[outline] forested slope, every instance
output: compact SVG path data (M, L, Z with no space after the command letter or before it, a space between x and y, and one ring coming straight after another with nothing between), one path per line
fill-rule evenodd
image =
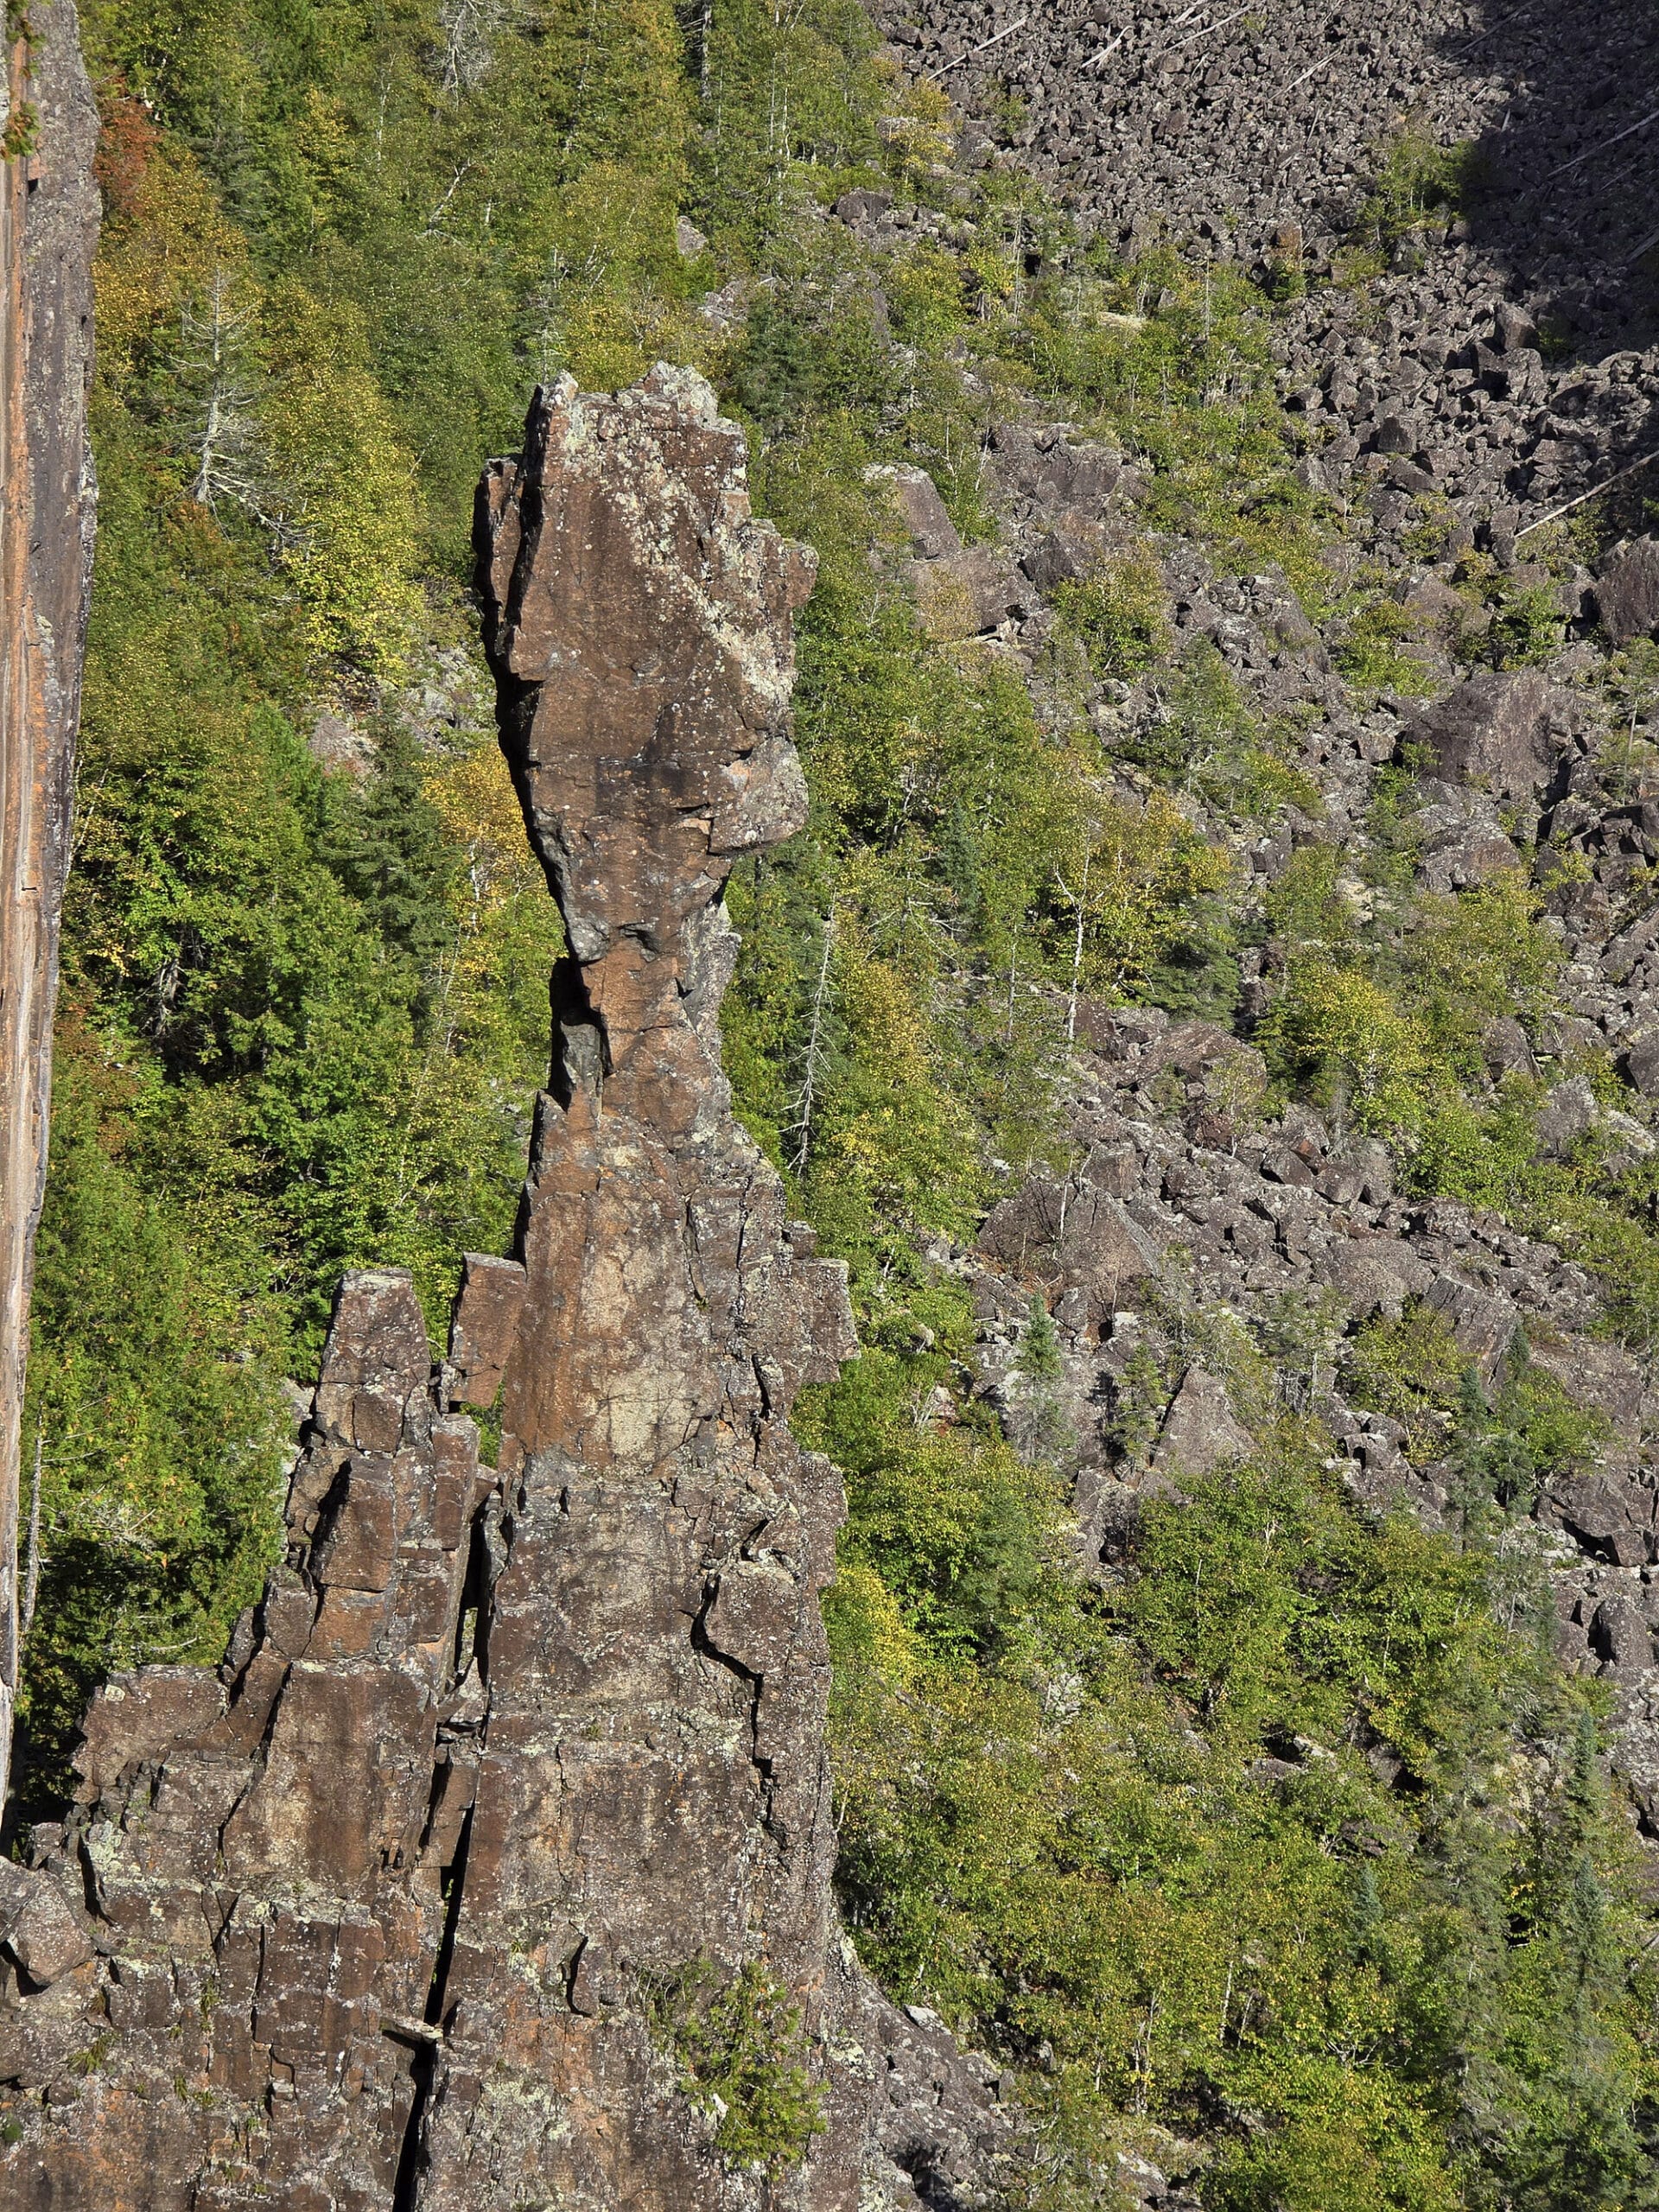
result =
M555 923L488 724L467 578L472 489L483 456L515 447L529 385L563 370L608 388L663 357L702 367L752 435L754 506L819 553L796 702L812 822L733 888L745 944L725 1038L738 1104L830 1252L849 1260L863 1353L796 1421L846 1472L851 1511L833 1593L845 1912L875 1972L1006 2065L1039 2126L1032 2204L1146 2200L1243 2208L1635 2207L1659 2201L1654 1929L1630 1778L1611 1777L1594 1586L1575 1673L1556 1660L1549 1487L1640 1472L1571 1351L1552 1368L1432 1298L1477 1243L1539 1289L1529 1337L1647 1353L1658 1288L1649 1109L1565 998L1561 887L1603 879L1541 817L1528 771L1470 814L1410 702L1551 664L1577 641L1586 819L1646 797L1656 652L1633 631L1611 655L1584 568L1643 507L1482 549L1427 472L1385 512L1353 499L1275 365L1317 301L1374 338L1376 285L1456 213L1462 158L1415 137L1376 147L1344 258L1223 257L1079 219L1020 162L1038 86L984 85L969 127L851 5L728 0L683 18L658 0L217 7L93 0L83 26L105 111L97 420L102 519L26 1450L39 1456L38 1595L27 1653L28 1810L48 1811L85 1693L113 1664L213 1656L265 1571L293 1430L283 1378L309 1382L335 1277L353 1262L410 1265L438 1328L463 1249L505 1247L546 1047ZM1203 1229L1217 1206L1325 1178L1331 1235L1407 1248L1422 1274L1344 1291L1301 1230ZM1620 879L1610 929L1643 910L1641 870Z

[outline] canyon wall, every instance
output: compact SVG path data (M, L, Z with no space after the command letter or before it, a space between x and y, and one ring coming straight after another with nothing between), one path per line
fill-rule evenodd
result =
M98 120L79 52L71 0L38 0L8 54L3 124L10 158L0 166L0 479L5 507L0 526L0 1802L10 1762L18 1662L17 1531L30 1266L44 1184L59 917L68 854L82 644L89 594L95 494L86 423L92 344L91 261L98 207L92 168Z
M472 1260L438 1368L407 1275L359 1272L341 1289L287 1509L288 1551L219 1669L153 1667L111 1681L91 1707L70 1817L33 1832L29 1866L0 1869L0 2196L10 2206L107 2212L377 2212L521 2207L969 2206L983 2201L1005 2140L988 2063L959 2058L933 2018L891 2007L855 1968L830 1905L834 1838L823 1733L829 1668L819 1607L842 1508L836 1471L794 1445L785 1416L803 1382L831 1377L855 1347L844 1276L785 1216L782 1184L734 1122L719 1061L718 1013L735 944L720 897L733 861L799 826L805 789L787 729L794 612L811 589L812 556L748 516L742 439L696 375L660 367L631 392L586 398L567 379L536 398L521 457L491 466L479 498L480 579L505 747L570 946L553 978L554 1070L539 1109L513 1258ZM799 2069L794 2119L737 2139L718 2048L746 2005L773 2069ZM481 1465L471 1404L503 1408L497 1466Z

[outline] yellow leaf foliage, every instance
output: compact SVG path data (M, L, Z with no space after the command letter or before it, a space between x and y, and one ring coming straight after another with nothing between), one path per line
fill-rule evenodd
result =
M94 299L99 380L107 390L117 390L131 377L144 354L164 335L175 335L183 309L203 292L218 270L230 275L243 296L252 291L244 237L221 212L212 187L190 151L169 138L152 151L134 188L130 206L105 223L93 268Z
M291 280L270 290L264 304L271 384L262 415L276 472L290 490L292 534L282 556L304 601L306 645L317 658L350 659L384 678L402 673L423 606L414 579L420 551L414 458L397 442L389 405L367 363L365 336L359 311L343 303L325 303Z

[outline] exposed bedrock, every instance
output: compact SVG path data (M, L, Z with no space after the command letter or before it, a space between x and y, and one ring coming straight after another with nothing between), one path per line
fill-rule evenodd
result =
M811 588L811 556L748 516L742 439L696 376L660 368L632 391L595 399L564 383L537 396L520 459L491 466L479 498L480 574L507 754L572 947L554 980L554 1077L539 1109L514 1258L470 1262L446 1360L434 1371L413 1288L398 1272L356 1274L342 1287L288 1510L288 1554L220 1669L150 1669L111 1683L89 1712L77 1804L2 1894L0 2196L9 2206L207 2212L274 2202L289 2212L490 2212L495 2208L974 2205L989 2183L1003 2134L985 2066L885 2002L857 1970L833 1917L823 1589L842 1506L835 1470L795 1446L785 1421L793 1395L854 1349L844 1277L785 1217L780 1182L731 1117L715 1024L734 943L720 899L734 857L796 827L804 792L787 729L792 614ZM757 1965L799 2010L824 2129L773 2181L721 2158L712 2103L684 2094L664 1993L728 1984ZM500 1393L499 1466L480 1466L471 1404Z
M0 163L0 1801L3 1802L16 1681L16 1539L21 1428L33 1245L43 1192L60 912L68 855L81 656L89 588L95 497L86 424L92 347L91 265L99 206L91 173L98 118L79 51L72 0L31 4L26 33L9 38L0 89L0 126L25 149Z

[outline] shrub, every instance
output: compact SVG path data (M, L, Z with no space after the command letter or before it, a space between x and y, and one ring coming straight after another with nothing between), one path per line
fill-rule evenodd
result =
M804 2159L813 2137L823 2132L823 2093L809 2072L810 2043L803 2030L800 2010L761 1963L752 1961L725 1981L706 1960L687 1967L653 1991L652 2012L677 2067L679 2090L714 2124L711 2143L728 2170L778 2176Z
M1383 693L1426 696L1435 690L1435 679L1426 664L1406 648L1421 633L1417 616L1389 599L1379 597L1363 608L1349 623L1344 639L1334 648L1333 659L1344 677L1368 708Z
M1085 581L1059 584L1052 596L1060 635L1077 640L1095 677L1135 677L1163 658L1168 645L1164 581L1149 554L1120 559Z
M1303 1088L1323 1103L1351 1111L1359 1127L1377 1133L1411 1128L1420 1119L1423 1086L1432 1066L1420 1031L1381 985L1354 968L1324 968L1305 961L1293 969L1287 988L1263 1020L1256 1035L1272 1072Z
M1404 129L1380 152L1371 187L1351 232L1357 245L1375 253L1382 267L1391 263L1416 232L1437 218L1445 219L1465 207L1480 187L1484 173L1483 157L1471 141L1441 148L1419 127Z

